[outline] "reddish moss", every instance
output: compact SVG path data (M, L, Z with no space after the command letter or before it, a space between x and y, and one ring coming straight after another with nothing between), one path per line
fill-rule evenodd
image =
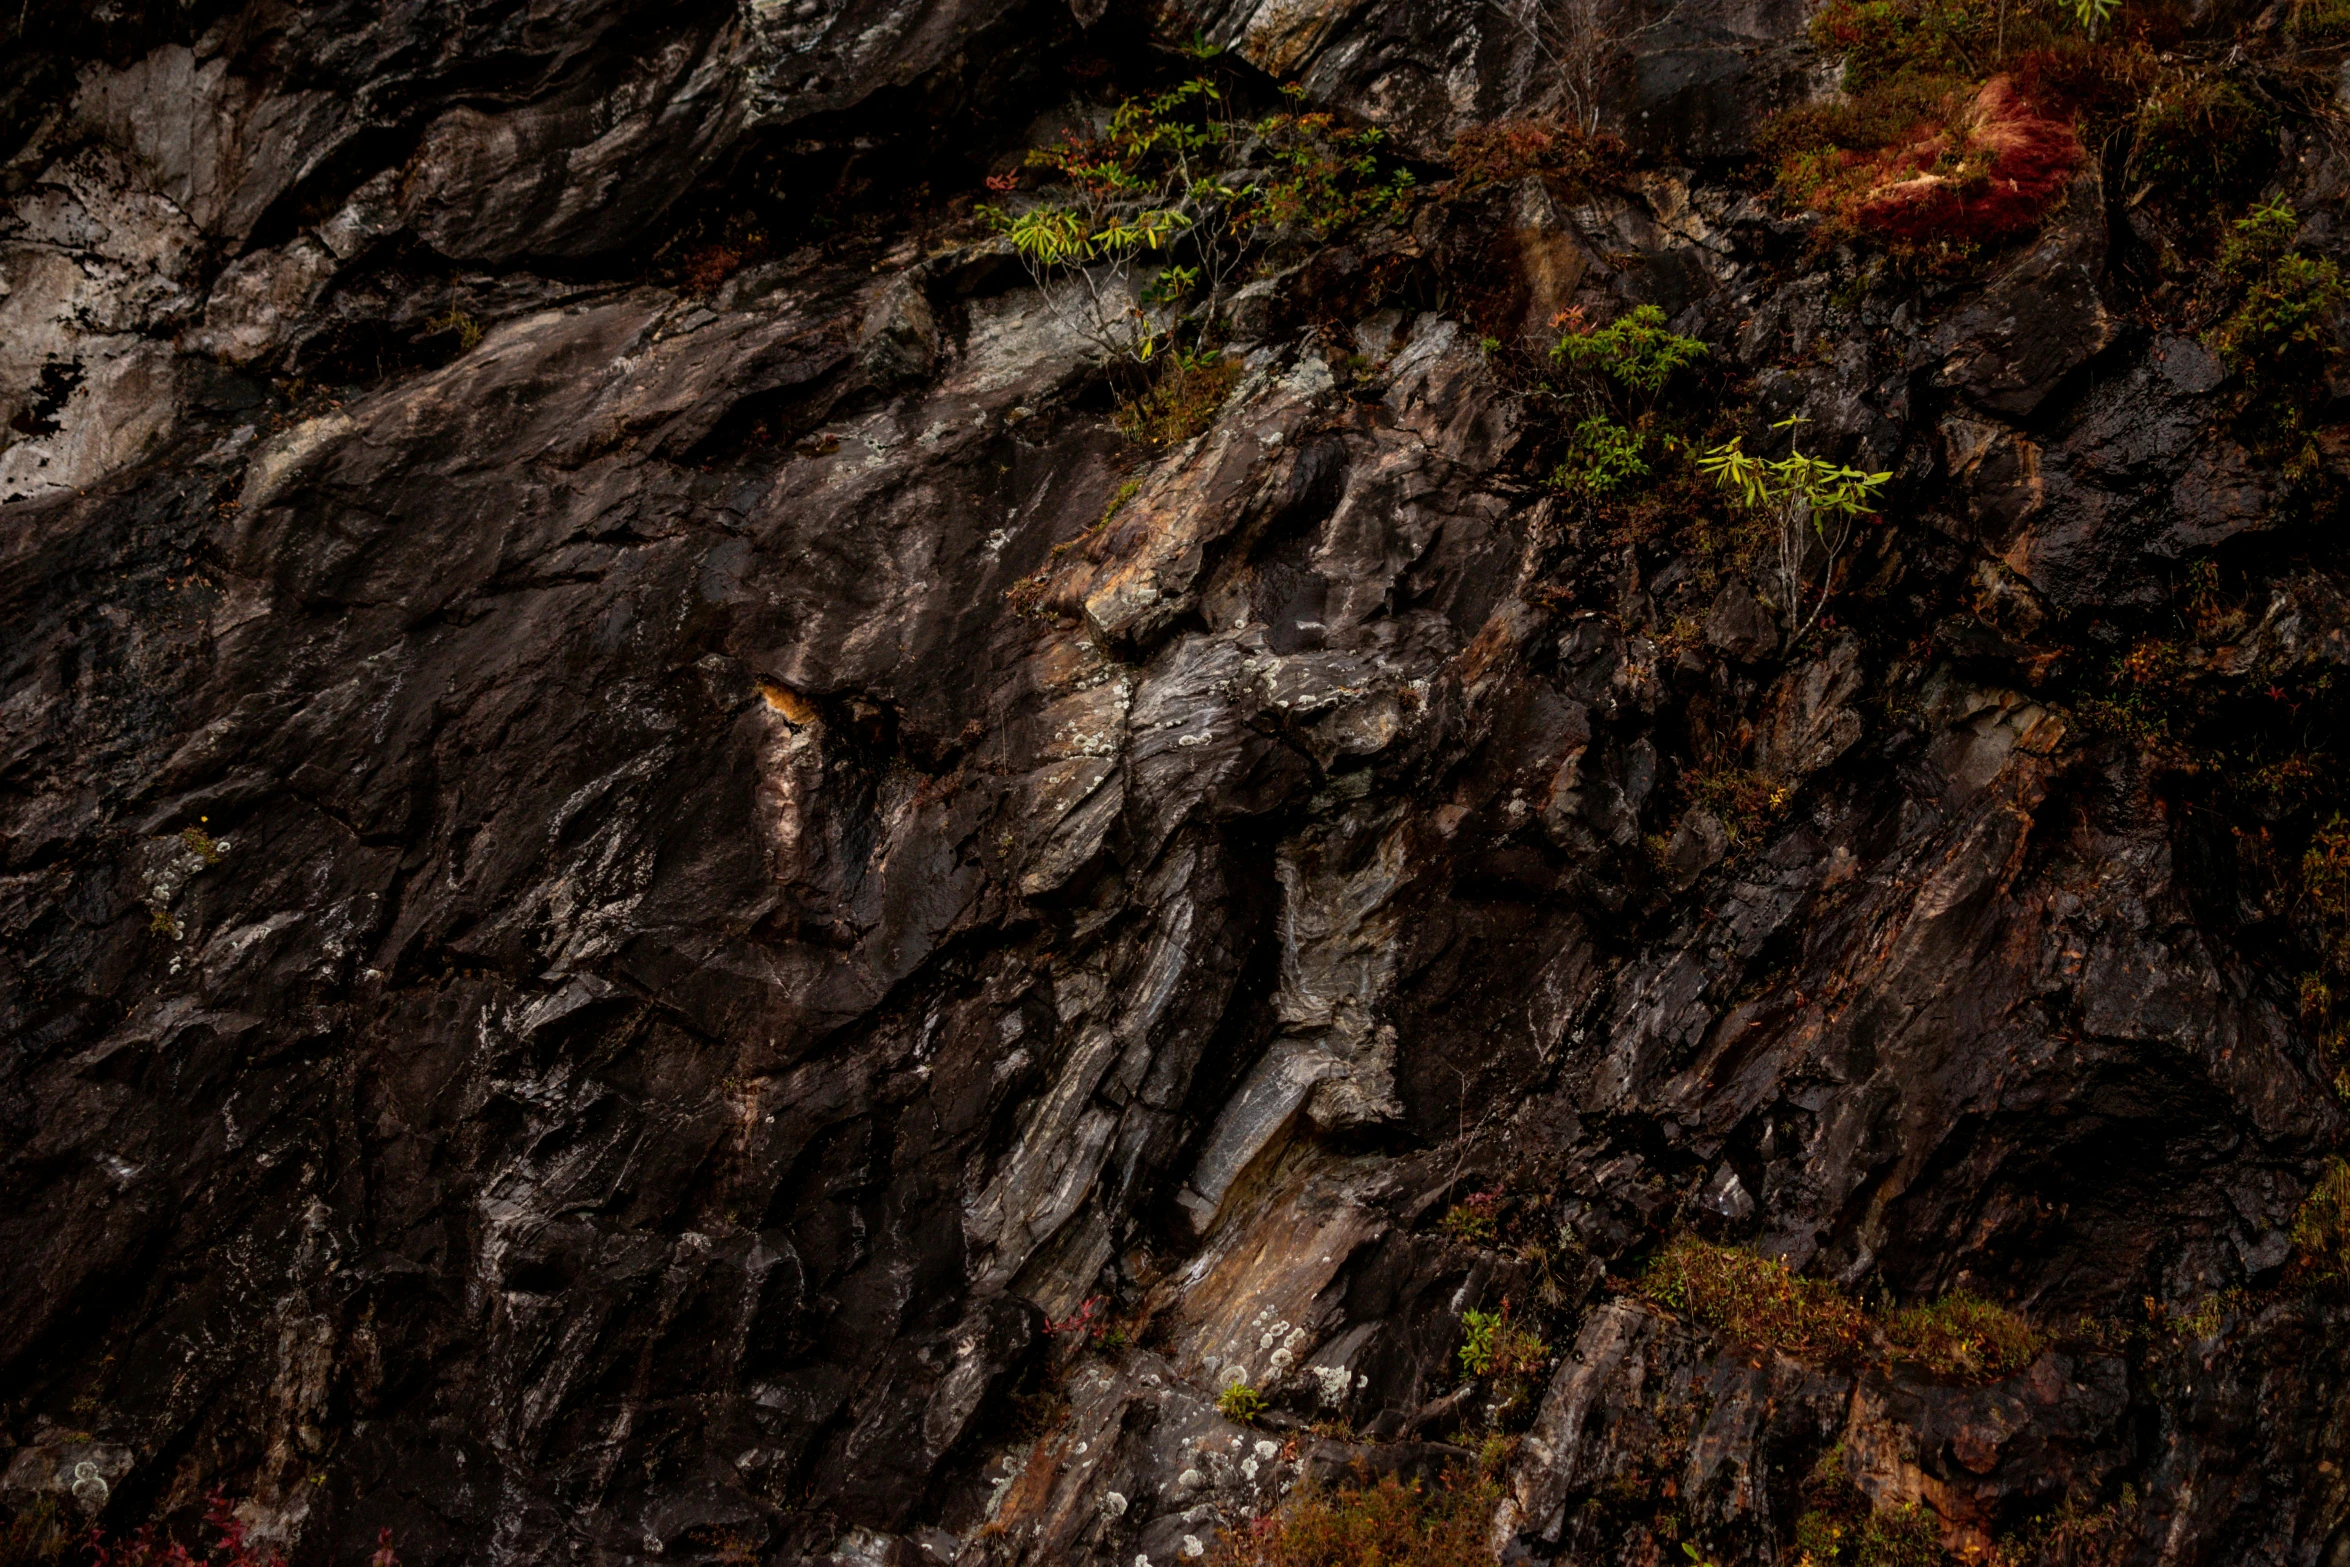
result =
M1489 1567L1495 1558L1485 1541L1501 1493L1490 1479L1449 1474L1434 1485L1384 1476L1375 1482L1342 1487L1333 1492L1305 1489L1289 1506L1226 1535L1215 1560L1222 1567L1464 1567Z
M2082 161L2082 149L2071 124L2040 114L2003 75L1986 83L1969 98L1951 94L1874 152L1840 151L1792 167L1792 180L1804 204L1895 248L1917 248L1939 244L1980 245L2004 240L2036 228Z
M1472 127L1457 136L1445 158L1454 171L1449 190L1458 195L1484 186L1539 175L1573 192L1589 191L1619 176L1627 164L1623 145L1611 135L1590 135L1557 121L1528 118Z
M1714 1245L1682 1235L1656 1256L1642 1276L1638 1288L1649 1298L1737 1341L1810 1358L1834 1358L1857 1351L1866 1344L1870 1328L1865 1313L1827 1282L1799 1276L1780 1261L1735 1248Z
M1637 1285L1642 1295L1735 1341L1808 1359L1830 1361L1887 1355L1907 1360L1938 1376L1996 1381L2030 1365L2047 1342L2046 1334L2009 1309L1960 1291L1876 1320L1827 1281L1805 1278L1777 1260L1684 1235L1671 1242L1650 1264Z

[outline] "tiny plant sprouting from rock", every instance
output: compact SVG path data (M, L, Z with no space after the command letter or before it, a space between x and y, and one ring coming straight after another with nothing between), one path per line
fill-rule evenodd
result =
M1869 473L1801 452L1797 432L1806 419L1796 416L1776 422L1771 429L1789 431L1790 455L1781 459L1763 459L1744 453L1742 436L1704 452L1697 466L1767 526L1773 548L1781 612L1788 626L1790 648L1814 626L1834 591L1836 567L1859 519L1874 512L1877 493L1891 478L1890 472ZM1810 586L1810 561L1821 557L1816 591Z
M1266 1402L1263 1394L1243 1381L1235 1381L1224 1387L1217 1397L1216 1408L1225 1418L1240 1424L1253 1424L1265 1408Z
M1490 1246L1497 1240L1500 1208L1504 1195L1500 1188L1472 1194L1462 1202L1451 1206L1438 1225L1445 1234L1473 1245Z
M1523 1381L1540 1371L1549 1356L1549 1346L1531 1330L1513 1320L1510 1302L1505 1297L1498 1312L1467 1311L1463 1313L1464 1341L1458 1352L1462 1367L1471 1376L1490 1377L1499 1382Z

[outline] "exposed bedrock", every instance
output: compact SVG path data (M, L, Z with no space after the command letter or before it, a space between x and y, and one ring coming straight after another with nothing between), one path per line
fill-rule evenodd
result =
M256 0L23 23L0 110L0 1028L0 1503L49 1495L121 1529L225 1487L298 1559L360 1561L389 1526L404 1561L1183 1562L1311 1477L1442 1470L1486 1415L1460 1371L1461 1313L1544 1299L1554 1355L1501 1474L1495 1544L1541 1563L1679 1560L1678 1527L1726 1561L1790 1561L1797 1482L1831 1448L1872 1503L1923 1503L1947 1550L1979 1550L2069 1498L2130 1498L2112 1561L2339 1565L2350 1557L2345 1315L2325 1289L2288 1288L2294 1218L2346 1121L2299 997L2295 917L2254 885L2254 837L2180 806L2147 758L2042 684L2035 630L2151 614L2190 555L2265 537L2288 482L2221 417L2227 370L2201 342L2150 327L2121 254L2124 194L2089 166L2044 230L1971 282L1861 289L1735 177L1761 116L1813 89L1798 6L1691 4L1654 18L1607 80L1604 113L1640 166L1588 204L1523 181L1282 275L1240 319L1239 376L1205 433L1146 456L1117 434L1099 351L991 236L939 216L1059 104L1067 61L1154 59L1148 39L1197 35L1429 161L1465 128L1552 106L1541 48L1495 3L1201 3L1180 17L1002 0L300 7ZM1897 476L1866 615L1788 647L1753 585L1607 536L1538 478L1539 420L1485 337L1624 302L1650 302L1834 450ZM1656 1304L1627 1281L1680 1230L1755 1248L1870 1301L1973 1291L2049 1329L2048 1348L2002 1381L1746 1348ZM665 237L775 178L854 217L690 287L660 258ZM2343 575L2296 556L2226 655L2284 680L2350 662ZM1538 1264L1442 1218L1496 1190L1558 1238ZM1700 756L1729 757L1780 792L1755 822L1691 801ZM2292 187L2326 245L2345 167L2319 142ZM1405 289L1351 312L1348 278L1388 263L1483 290ZM1236 1380L1270 1401L1254 1427L1217 1411Z

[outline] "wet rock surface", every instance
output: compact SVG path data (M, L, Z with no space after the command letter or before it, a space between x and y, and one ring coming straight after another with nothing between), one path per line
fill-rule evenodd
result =
M1788 7L1680 8L1636 36L1605 106L1642 166L1590 201L1520 185L1314 260L1253 296L1234 384L1201 434L1147 454L1119 436L1096 346L949 200L1017 151L1078 66L1196 34L1430 160L1463 128L1546 106L1541 52L1498 6L1238 5L1154 19L1111 5L809 0L804 5L155 8L21 29L0 151L0 625L0 1505L47 1497L120 1528L231 1488L262 1537L319 1560L503 1561L1185 1562L1308 1483L1470 1464L1490 1391L1461 1375L1461 1314L1540 1302L1554 1353L1499 1464L1495 1545L1515 1561L1652 1562L1701 1537L1719 1560L1790 1561L1798 1482L1832 1448L1871 1505L1924 1504L1946 1549L1978 1552L2064 1503L2115 1508L2111 1561L2337 1563L2350 1548L2343 1308L2291 1279L2293 1221L2346 1119L2297 993L2307 938L2260 877L2261 830L2196 814L2062 682L2070 645L2116 646L2198 551L2266 547L2293 479L2237 438L2226 368L2194 338L2152 328L2094 170L2043 233L1970 280L1922 290L1813 254L1733 176L1761 114L1801 93L1812 64ZM1752 580L1611 535L1541 482L1542 421L1490 334L1650 302L1839 451L1898 475L1863 609L1792 646ZM2046 1349L1999 1381L1795 1358L1716 1336L1630 1287L1657 1242L1692 1227L1888 1302L1970 1289L2046 1327ZM2321 549L2284 560L2220 663L2288 681L2344 663L2344 579ZM774 180L843 216L698 279L662 246ZM1474 287L1408 286L1361 310L1350 276L1464 265ZM1476 1193L1502 1193L1539 1253L1447 1218ZM1744 816L1695 784L1727 764L1769 786ZM2331 211L2345 167L2325 151L2296 175L2305 207ZM1253 1424L1218 1406L1236 1383L1266 1398Z

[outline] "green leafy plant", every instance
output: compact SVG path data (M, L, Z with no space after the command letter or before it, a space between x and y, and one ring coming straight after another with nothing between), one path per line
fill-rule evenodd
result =
M2154 85L2130 121L2131 150L2126 173L2132 185L2170 197L2197 211L2237 199L2258 184L2275 158L2275 135L2268 116L2231 80L2198 74L2175 73Z
M1221 90L1206 77L1195 77L1165 91L1120 102L1094 136L1067 135L1058 143L1031 149L1025 162L1050 176L1051 194L1020 211L982 204L979 215L1004 235L1055 312L1072 321L1111 356L1146 364L1164 345L1171 315L1168 281L1139 275L1146 266L1164 262L1175 238L1192 234L1219 293L1230 258L1217 242L1239 193L1213 178L1212 165L1234 134Z
M1473 1376L1491 1378L1498 1382L1524 1382L1539 1373L1549 1357L1549 1346L1534 1332L1513 1320L1510 1303L1506 1297L1497 1312L1465 1311L1462 1316L1464 1340L1457 1354L1464 1371Z
M1775 549L1775 575L1790 648L1812 628L1834 593L1837 562L1851 539L1858 519L1875 511L1878 491L1892 478L1889 472L1869 473L1801 452L1797 433L1805 420L1798 416L1776 422L1771 429L1789 431L1790 455L1780 459L1762 459L1743 452L1743 436L1708 450L1698 458L1698 468L1764 524ZM1819 559L1816 588L1812 587L1814 557Z
M1668 331L1664 312L1655 305L1642 305L1598 329L1565 333L1551 351L1554 360L1602 374L1638 396L1642 409L1649 408L1673 376L1703 360L1708 351L1703 341Z
M1216 1403L1219 1413L1227 1419L1240 1424L1253 1424L1267 1405L1263 1394L1243 1381L1235 1381L1226 1385L1219 1394Z
M2093 37L2110 17L2120 9L2120 0L2068 0L2069 7L2077 23Z
M2291 205L2278 201L2255 207L2249 215L2233 224L2219 261L2219 276L2239 301L2212 335L2213 347L2238 365L2258 369L2282 368L2294 359L2317 356L2330 346L2332 321L2345 305L2345 290L2338 265L2332 259L2311 257L2297 250L2299 219Z
M1234 114L1224 89L1204 74L1154 93L1122 100L1090 134L1073 133L1027 152L1026 167L1041 172L1042 188L1024 207L982 203L976 214L1005 237L1055 312L1076 325L1114 359L1147 365L1170 346L1190 310L1193 347L1216 341L1225 304L1254 247L1320 243L1352 223L1398 216L1414 196L1413 174L1382 155L1383 132L1342 126L1329 115L1284 113L1249 122ZM1009 190L1017 178L999 175L990 189ZM1193 53L1204 59L1222 52L1201 42Z
M1554 395L1581 416L1571 430L1564 458L1550 477L1552 487L1593 500L1613 495L1652 475L1651 449L1670 448L1673 437L1658 426L1657 403L1674 379L1703 360L1709 351L1701 340L1671 332L1660 308L1644 304L1599 328L1586 328L1576 310L1561 321L1568 329L1550 351L1551 360L1569 372L1565 383L1553 386Z

